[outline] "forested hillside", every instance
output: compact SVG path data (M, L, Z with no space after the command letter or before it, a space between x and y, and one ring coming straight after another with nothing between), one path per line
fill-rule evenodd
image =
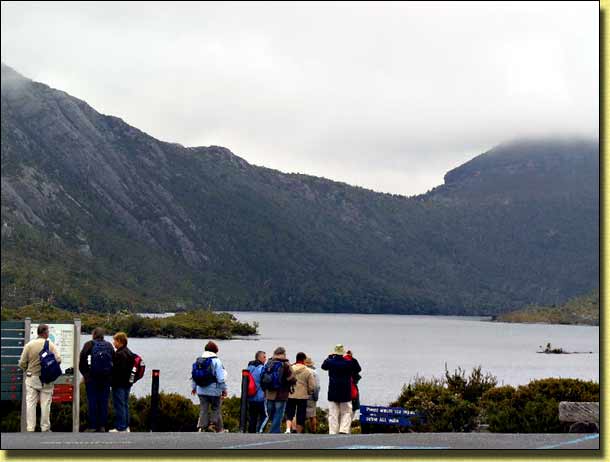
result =
M189 148L157 140L115 117L100 114L83 101L26 78L2 64L1 123L2 187L2 305L18 306L44 299L66 309L116 310L122 308L170 310L210 305L220 309L458 314L493 314L530 303L544 304L559 303L597 287L599 274L599 154L597 140L571 139L519 140L501 145L446 174L444 184L426 194L411 198L379 193L321 178L285 173L251 165L222 146Z

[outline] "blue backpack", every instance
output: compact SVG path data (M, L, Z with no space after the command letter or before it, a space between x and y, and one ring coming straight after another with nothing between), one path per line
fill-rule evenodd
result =
M195 362L192 366L192 379L198 386L203 387L207 386L217 381L215 374L215 368L213 362L213 357L204 358L202 357L198 357Z
M40 380L42 384L48 384L54 382L62 373L60 366L56 359L55 355L49 349L49 340L46 340L42 349L39 354L40 363L41 367L41 371Z
M282 384L283 362L279 361L273 361L273 360L266 363L262 371L260 383L263 390L276 391L280 389Z
M99 380L110 380L112 374L113 364L113 360L112 360L114 351L111 344L102 340L94 340L91 355L90 373L93 378Z

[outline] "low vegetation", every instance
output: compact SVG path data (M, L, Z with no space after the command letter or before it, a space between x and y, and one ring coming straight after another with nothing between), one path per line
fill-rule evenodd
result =
M104 313L87 311L75 312L68 311L49 304L37 304L16 308L2 308L2 320L17 320L29 317L35 322L57 322L71 320L77 316L81 319L82 331L88 333L94 328L98 326L104 327L110 334L119 331L125 331L129 337L157 337L188 338L206 338L229 339L236 335L256 335L258 327L256 322L251 324L240 322L230 313L214 312L208 309L199 309L187 312L178 313L166 318L149 318L126 311L120 311L112 313Z
M445 377L428 379L418 378L404 387L398 399L390 405L415 411L419 416L412 419L413 429L419 432L467 432L475 430L480 424L488 424L490 432L511 433L555 433L568 430L559 421L558 405L560 401L591 402L599 402L599 383L574 379L550 378L532 381L528 384L516 387L510 386L497 386L497 380L492 374L483 374L478 366L467 377L464 370L458 369L452 373L445 371ZM394 427L385 430L389 432L407 430Z
M596 290L586 295L569 299L565 304L548 306L536 305L529 305L521 309L496 316L494 320L505 322L530 323L567 324L599 325L599 315L600 311L599 302L599 290Z
M365 424L360 428L359 422L355 421L352 426L352 433L386 433L412 431L423 432L468 432L476 430L481 424L487 424L490 432L509 433L555 433L568 431L566 426L559 421L558 406L560 401L588 402L599 402L599 383L574 379L561 379L551 378L536 380L521 386L497 386L497 380L492 374L484 374L479 366L468 373L459 368L452 373L446 370L443 378L424 379L419 377L404 387L398 399L389 406L402 407L416 412L417 416L412 418L412 427L385 426ZM175 393L161 393L157 432L195 432L200 408L188 398ZM131 420L130 429L135 432L145 432L150 430L150 396L138 398L131 394L129 403ZM240 408L240 397L232 396L223 401L222 409L224 426L231 432L239 432ZM1 432L19 432L20 402L3 402L1 417ZM51 414L51 424L53 431L71 431L71 403L59 404L53 403ZM84 385L81 385L80 421L82 431L87 427L87 403ZM318 424L317 433L323 434L328 433L327 411L317 407ZM111 427L114 417L111 404L108 421Z

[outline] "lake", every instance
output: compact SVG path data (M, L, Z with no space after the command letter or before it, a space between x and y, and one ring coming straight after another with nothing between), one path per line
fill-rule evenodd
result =
M219 352L228 374L229 395L240 394L241 371L257 350L265 350L270 357L276 346L284 346L292 362L299 351L307 353L318 367L338 342L353 351L363 369L360 387L363 404L386 405L398 397L402 386L417 376L442 377L446 366L450 371L460 366L468 371L481 364L483 371L496 375L499 384L516 385L525 384L534 379L551 377L574 378L599 381L599 327L558 325L497 323L474 317L338 314L233 312L240 321L259 321L259 336L217 341ZM137 397L150 394L150 370L160 369L160 390L190 396L190 370L195 358L202 353L206 340L185 339L131 338L129 348L143 357L147 366L147 375L132 388ZM585 351L593 354L556 355L536 353L540 346L549 343L566 351ZM319 406L327 407L328 374L319 369L322 385ZM83 334L83 343L91 337Z

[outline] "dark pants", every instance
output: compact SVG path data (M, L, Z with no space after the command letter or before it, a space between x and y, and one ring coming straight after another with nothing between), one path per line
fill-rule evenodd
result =
M266 416L265 406L264 401L249 401L248 406L248 420L249 418L248 427L248 433L257 433Z
M305 426L306 415L307 405L307 399L297 399L289 398L287 403L286 410L286 420L290 422L294 418L296 412L296 423L301 426Z
M197 423L198 428L206 429L211 424L213 424L217 433L223 431L223 423L221 411L221 396L198 395L200 402L200 414L198 424Z
M90 381L86 383L86 389L88 405L88 428L97 430L106 427L108 414L108 404L110 392L110 383L102 382Z
M115 415L115 428L120 431L123 431L127 429L129 425L129 402L130 386L126 387L112 387L112 392L113 404Z

